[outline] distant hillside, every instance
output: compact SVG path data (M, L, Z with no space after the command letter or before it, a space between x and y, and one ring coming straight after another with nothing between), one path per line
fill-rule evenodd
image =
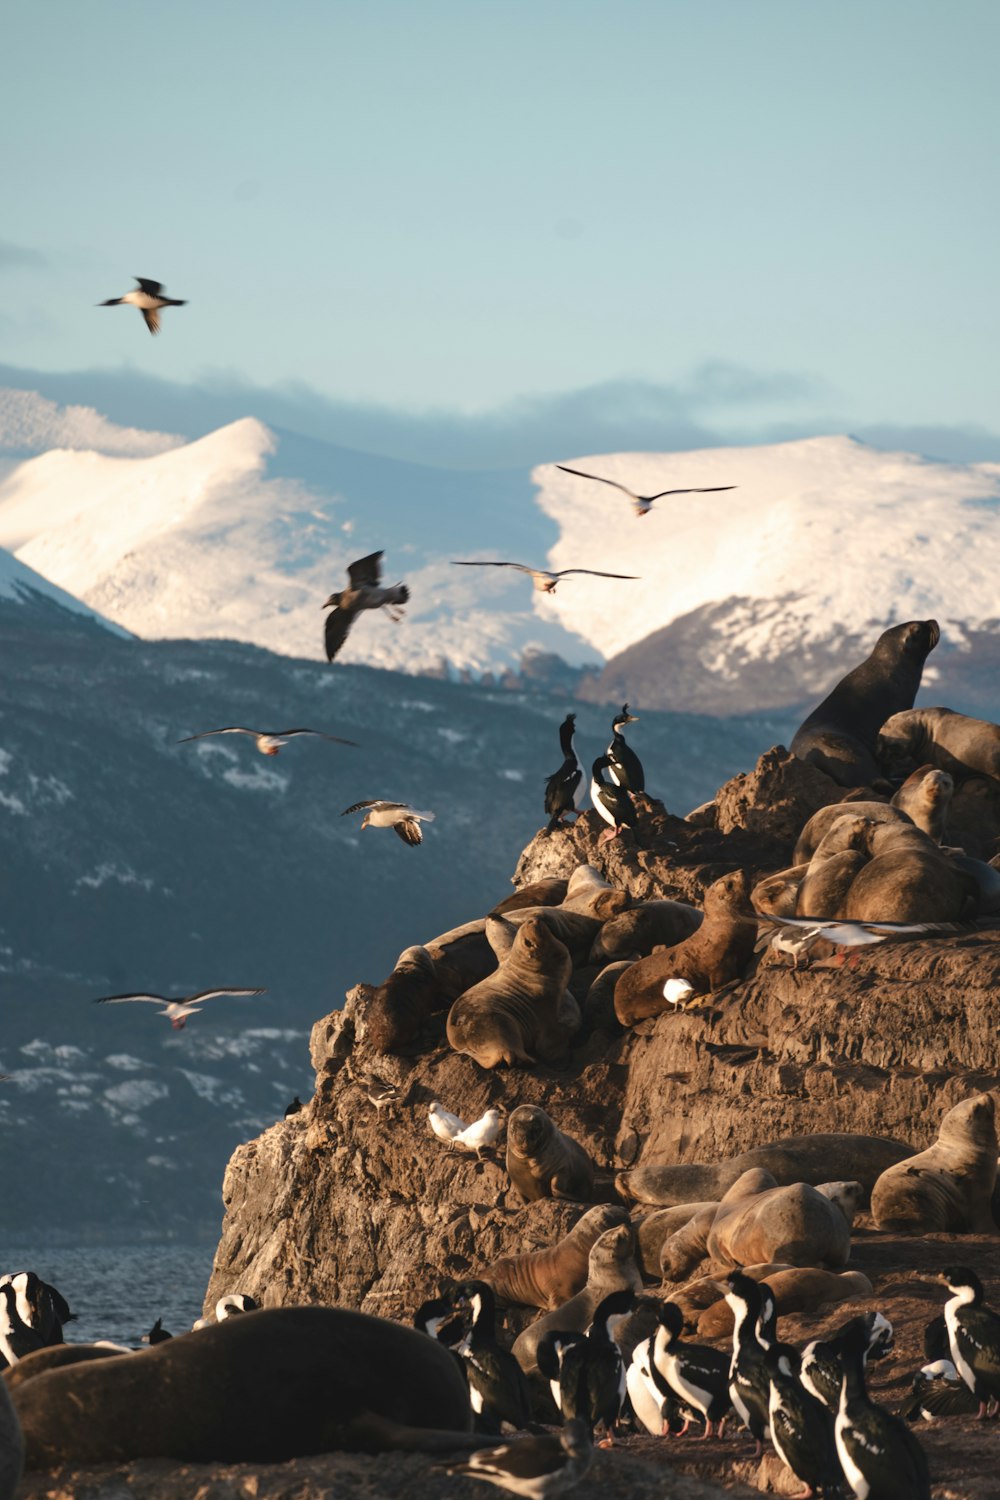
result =
M293 1093L309 1091L308 1030L359 979L379 982L403 947L485 910L506 893L517 852L541 824L544 777L559 764L558 728L566 702L355 667L337 669L223 641L144 642L119 636L33 591L0 602L0 1008L0 1074L0 1162L5 1188L5 1232L115 1235L211 1232L218 1222L222 1171L232 1147L280 1115ZM786 720L722 721L643 713L630 736L645 761L649 785L682 814L789 730ZM94 1006L96 996L139 988L180 994L220 983L268 987L255 1000L217 1000L178 1033L150 1005ZM351 802L377 795L415 799L438 814L419 850L339 815ZM234 722L267 728L310 726L356 739L358 751L305 739L267 760L237 736L177 746L180 736ZM583 707L577 744L588 763L608 742L609 713Z

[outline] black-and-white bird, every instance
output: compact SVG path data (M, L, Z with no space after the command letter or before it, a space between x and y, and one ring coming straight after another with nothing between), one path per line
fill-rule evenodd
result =
M529 1500L547 1500L572 1488L583 1478L593 1459L593 1447L584 1421L576 1420L567 1423L559 1433L526 1437L492 1448L474 1452L466 1463L447 1467L446 1472L484 1480Z
M26 1355L45 1347L45 1340L39 1332L24 1320L18 1307L18 1298L13 1285L9 1282L0 1287L0 1369L11 1367Z
M287 1119L301 1112L303 1108L303 1104L299 1096L295 1095L284 1111L284 1118Z
M564 1419L580 1418L586 1422L592 1438L595 1428L603 1432L601 1446L613 1445L614 1433L626 1392L625 1370L620 1350L612 1335L611 1326L630 1311L635 1304L635 1294L627 1289L613 1292L604 1298L595 1310L587 1336L574 1338L561 1350L558 1361L559 1407Z
M106 300L98 306L130 305L136 307L140 311L151 334L156 335L160 329L159 311L165 307L187 305L185 300L172 299L163 295L163 284L150 278L135 277L138 286L119 298Z
M690 487L669 489L647 496L638 495L626 486L616 481L575 469L565 465L556 465L561 471L608 485L619 490L629 497L636 515L640 517L647 514L655 500L675 494L710 493L731 490L737 486Z
M422 841L421 821L435 821L434 812L418 810L407 804L379 799L367 799L356 803L343 810L341 817L366 809L365 815L361 825L362 831L370 826L378 828L392 827L403 842L411 846L419 845Z
M948 1267L939 1276L952 1294L943 1310L952 1360L965 1384L979 1402L979 1416L983 1419L1000 1401L1000 1317L984 1305L984 1290L979 1277L968 1267Z
M402 606L408 602L409 590L405 584L382 587L381 582L381 560L384 553L380 550L350 564L348 568L349 587L341 592L331 594L322 607L332 609L325 623L325 648L328 661L332 661L344 643L356 617L361 611L385 607L393 621L398 622L403 616Z
M14 1290L19 1316L25 1324L39 1334L47 1347L63 1343L63 1326L76 1318L66 1300L56 1287L46 1282L33 1271L6 1273L0 1277L0 1287L10 1285Z
M139 1002L154 1003L164 1007L157 1013L168 1016L174 1029L183 1029L189 1016L200 1013L201 1006L205 1001L219 997L250 997L267 993L265 988L236 988L224 987L196 993L186 997L172 998L159 995L139 992L97 998L94 1003L111 1004Z
M619 835L626 826L634 830L637 825L637 813L630 794L622 787L605 780L602 773L610 767L609 756L603 755L593 762L590 792L592 805L609 827L600 837L599 842L603 843Z
M550 819L546 830L550 832L564 822L567 813L576 811L576 797L582 778L582 770L573 747L576 715L569 712L561 725L559 733L560 743L564 758L561 767L547 779L544 806Z
M468 1330L457 1348L466 1362L472 1408L476 1414L486 1413L499 1423L505 1421L517 1429L524 1428L531 1419L531 1403L526 1377L514 1355L500 1346L495 1335L495 1300L492 1288L485 1282L472 1280L458 1286L454 1295L455 1306L469 1317Z
M899 1413L906 1421L915 1422L920 1418L929 1422L942 1417L978 1414L980 1402L961 1378L953 1362L946 1358L925 1364L914 1376L909 1400Z
M841 1343L845 1334L850 1334L856 1326L864 1330L867 1341L864 1360L876 1360L883 1357L892 1350L894 1340L892 1326L881 1312L871 1311L849 1319L828 1340L814 1339L806 1345L801 1354L799 1376L806 1389L835 1413L838 1408L843 1377L843 1366L840 1354Z
M840 1341L840 1355L843 1365L843 1380L835 1424L837 1450L843 1472L857 1500L931 1500L930 1479L924 1451L904 1420L871 1401L866 1389L864 1363L868 1340L865 1329L858 1325L843 1332Z
M637 575L621 575L602 571L583 568L572 568L555 571L536 568L514 562L484 560L462 561L454 560L452 565L466 566L510 568L531 576L535 590L552 595L563 578L572 575L586 575L620 580L639 581Z
M829 1409L803 1386L798 1378L799 1353L789 1344L775 1342L765 1351L764 1362L769 1379L769 1426L775 1450L786 1466L805 1486L795 1500L810 1500L814 1496L821 1496L828 1500L842 1500L844 1477L837 1451L833 1416Z
M159 1316L148 1332L142 1336L141 1342L153 1346L171 1339L173 1335L162 1327L162 1317Z
M184 737L175 743L181 744L219 735L234 734L248 735L255 740L257 750L262 754L269 756L276 756L284 745L293 737L310 736L321 738L327 741L357 748L357 742L318 731L304 728L288 729L280 731L261 731L240 726L229 726Z
M778 951L808 954L811 947L821 939L848 949L858 949L879 944L894 938L948 935L969 930L968 924L960 922L864 922L836 919L779 917L755 911L757 921L778 930L778 937L770 941L778 948L778 938L802 939L782 947Z
M642 793L645 788L643 767L635 751L627 744L621 731L623 725L638 722L638 717L630 714L627 702L615 717L612 726L612 739L607 751L609 775L614 782L630 793Z
M677 1304L667 1301L661 1307L658 1328L654 1336L651 1355L651 1374L658 1389L673 1396L687 1408L698 1413L705 1422L704 1438L709 1438L718 1424L719 1436L731 1405L729 1394L729 1356L708 1346L686 1342L681 1337L685 1317ZM691 1420L686 1419L680 1435L687 1433Z
M770 1381L764 1358L776 1339L776 1311L773 1295L766 1283L759 1283L739 1271L734 1271L719 1285L734 1316L733 1343L729 1372L729 1395L738 1418L754 1439L756 1457L761 1455L764 1441L770 1437Z

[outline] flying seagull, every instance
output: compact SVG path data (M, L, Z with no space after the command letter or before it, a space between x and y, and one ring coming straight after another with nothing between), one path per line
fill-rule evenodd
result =
M756 920L777 930L772 937L758 940L757 948L771 944L777 951L790 954L796 967L800 958L807 960L811 949L821 938L848 950L879 944L896 937L944 936L969 930L969 924L961 922L862 922L849 920L781 917L755 912Z
M369 799L355 803L344 810L341 817L367 808L361 827L393 827L405 844L418 845L423 841L420 820L434 821L435 815L431 812L417 810L407 804L382 800Z
M264 988L216 988L177 999L146 993L130 993L98 998L94 1003L112 1003L141 1002L156 1003L164 1007L159 1013L168 1016L174 1029L183 1029L189 1016L200 1012L200 1002L221 996L254 996L266 993Z
M126 304L138 307L151 334L156 335L160 330L159 310L165 307L187 305L185 300L172 299L164 296L162 283L146 278L136 277L137 287L118 299L110 299L97 305L106 306Z
M381 587L381 560L384 552L380 550L350 564L348 568L349 587L339 593L332 593L323 606L332 610L325 623L325 644L327 659L332 661L344 643L357 614L363 610L386 607L392 619L397 623L403 616L402 606L409 600L409 589L402 583L388 587Z
M255 739L257 750L264 755L276 756L289 739L297 736L310 735L322 738L331 742L358 748L356 742L310 729L300 728L269 732L238 726L230 726L203 732L183 738L175 743L186 743L208 737L232 733L249 735Z
M639 581L637 575L623 575L582 568L573 568L555 571L534 568L514 562L505 562L488 560L464 561L453 560L452 565L467 566L490 566L511 568L531 576L536 591L553 594L559 583L564 577L574 574Z
M621 491L631 499L636 515L640 517L647 514L655 500L669 495L680 494L717 492L734 489L738 486L729 486L693 487L670 489L647 496L639 495L617 481L576 470L564 465L559 464L555 466L564 472L610 485Z

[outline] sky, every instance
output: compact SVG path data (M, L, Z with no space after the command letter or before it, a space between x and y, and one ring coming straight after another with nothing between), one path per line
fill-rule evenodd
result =
M1000 105L995 85L1000 9L990 0L844 0L832 7L787 0L504 0L425 0L291 0L178 0L160 11L118 0L40 0L7 16L0 88L5 187L0 232L0 361L19 378L83 399L103 390L117 420L135 421L140 391L150 398L141 420L164 431L198 428L197 408L248 410L336 441L440 461L499 464L617 446L685 446L844 429L956 457L1000 456L996 247L1000 239ZM161 337L151 340L134 309L94 307L128 289L133 272L158 279L190 306L165 312ZM156 417L157 391L166 406L190 398L188 425Z

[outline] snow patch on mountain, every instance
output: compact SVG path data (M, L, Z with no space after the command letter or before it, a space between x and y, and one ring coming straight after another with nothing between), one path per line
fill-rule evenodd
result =
M43 602L55 605L91 619L121 636L127 636L130 632L110 622L64 589L55 584L0 547L0 599L20 604Z

